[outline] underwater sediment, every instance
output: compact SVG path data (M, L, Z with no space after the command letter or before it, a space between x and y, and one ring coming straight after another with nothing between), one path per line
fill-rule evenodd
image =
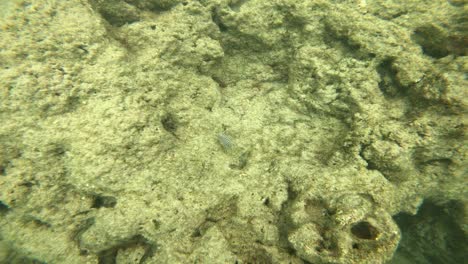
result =
M0 263L457 263L462 263L467 242L466 138L468 16L464 1L310 0L91 0L2 2L0 45Z

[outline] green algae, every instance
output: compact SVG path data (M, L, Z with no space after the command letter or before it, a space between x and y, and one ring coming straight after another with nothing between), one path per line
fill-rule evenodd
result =
M405 240L397 251L401 236L411 221L401 220L416 214L423 201L441 207L462 204L435 232L446 232L448 222L464 235L446 238L466 244L466 224L463 219L466 202L466 152L464 128L466 105L466 39L464 6L453 1L301 1L297 0L109 1L45 1L23 2L1 20L0 43L0 123L0 241L7 249L0 252L0 262L29 259L52 263L383 263L423 262L425 246ZM457 264L459 253L435 244L434 249L442 258ZM235 145L228 152L219 144L219 133L226 133ZM440 33L433 41L426 40L433 32ZM421 254L407 255L411 250L420 250Z

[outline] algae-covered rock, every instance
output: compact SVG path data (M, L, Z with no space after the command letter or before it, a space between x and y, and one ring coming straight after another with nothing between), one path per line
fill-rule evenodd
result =
M423 1L229 0L80 0L60 1L41 0L0 3L0 149L0 263L411 263L462 263L467 242L466 157L465 127L467 106L467 16L464 1Z

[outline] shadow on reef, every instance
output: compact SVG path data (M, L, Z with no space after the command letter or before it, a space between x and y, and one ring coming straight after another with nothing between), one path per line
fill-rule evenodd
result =
M431 201L425 201L415 216L404 213L397 214L394 218L401 230L402 234L402 239L393 259L388 264L404 264L408 263L421 264L426 263L439 264L464 263L468 241L466 234L460 227L462 224L464 212L463 206L460 202L454 201L442 205L438 205Z

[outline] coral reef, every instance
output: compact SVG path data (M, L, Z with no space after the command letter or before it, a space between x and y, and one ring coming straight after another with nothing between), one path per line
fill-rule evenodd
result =
M162 0L81 0L59 1L18 1L0 15L0 263L258 263L422 263L422 259L442 263L459 263L466 240L466 162L465 125L467 105L467 17L463 1L395 0L356 1L296 0ZM446 212L435 229L434 255L422 240L430 234L429 227L439 212Z

